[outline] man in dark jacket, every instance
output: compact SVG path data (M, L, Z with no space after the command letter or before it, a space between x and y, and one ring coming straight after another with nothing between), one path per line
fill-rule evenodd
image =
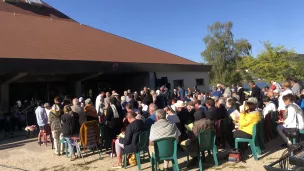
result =
M206 118L207 119L214 120L212 121L219 120L221 118L220 114L218 112L217 108L215 106L215 101L213 99L209 98L207 100L206 98L206 103L207 111L205 112Z
M243 85L242 83L238 83L237 88L237 93L239 97L239 101L242 105L245 100L245 95Z
M262 103L260 102L262 101L261 98L262 97L261 94L261 89L257 86L256 85L254 81L249 81L248 85L251 87L251 97L253 97L257 98L258 102L258 106L261 107Z
M130 123L127 127L123 139L122 137L118 137L115 143L115 147L117 156L117 163L111 168L122 168L122 158L123 150L125 154L134 153L138 151L138 138L140 133L144 131L144 124L141 120L137 120L136 118L136 114L133 112L128 112L126 117L129 123Z

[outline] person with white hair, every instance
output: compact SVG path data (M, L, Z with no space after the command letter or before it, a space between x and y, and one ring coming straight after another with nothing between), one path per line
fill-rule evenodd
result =
M166 114L164 110L162 109L160 109L155 112L156 118L157 121L151 126L149 141L150 139L150 143L149 150L150 154L155 153L154 148L153 141L155 141L164 138L173 137L177 139L178 141L178 139L181 134L181 133L175 124L172 123L166 119ZM167 170L168 168L169 161L165 159L164 164L164 170Z
M85 102L86 106L84 107L84 111L86 115L87 121L98 120L97 112L95 108L92 103L90 98L86 99Z
M71 107L72 111L78 114L79 116L79 123L81 126L83 122L84 123L86 121L86 117L85 114L84 109L80 106L79 101L77 98L74 98L72 102L73 104Z

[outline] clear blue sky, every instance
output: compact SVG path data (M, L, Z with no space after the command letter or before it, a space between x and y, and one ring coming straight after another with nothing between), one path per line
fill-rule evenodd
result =
M283 45L294 50L299 53L304 53L304 0L72 0L44 0L48 3L69 16L79 22L120 36L163 50L198 62L202 61L200 54L204 49L203 37L207 34L207 26L212 24L217 21L225 22L232 21L234 25L233 31L236 38L246 38L253 46L253 56L261 51L262 47L262 41L269 41L276 45Z

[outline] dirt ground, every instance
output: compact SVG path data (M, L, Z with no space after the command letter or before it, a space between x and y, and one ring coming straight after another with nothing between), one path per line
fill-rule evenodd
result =
M27 170L32 171L50 171L55 170L62 171L71 170L75 171L82 170L114 171L110 167L115 163L115 158L110 158L109 153L108 155L104 149L102 152L102 159L99 159L99 155L97 153L93 155L88 155L85 159L86 163L81 159L76 159L75 161L71 161L64 156L58 156L54 155L50 144L46 147L45 145L39 146L36 138L25 139L24 132L19 132L15 138L0 138L0 171L16 171L20 170L23 171ZM249 149L245 155L245 158L247 158L246 163L231 163L226 161L225 158L227 151L220 150L218 153L219 167L214 167L213 160L210 156L206 158L206 163L203 164L204 169L209 171L217 170L234 171L239 170L258 171L265 170L263 166L269 164L274 161L279 159L285 149L282 149L279 145L283 143L280 138L272 140L266 144L266 149L260 157L259 155L259 160L255 162ZM184 154L180 154L178 162L180 170L185 171L194 171L198 170L198 166L194 166L191 170L186 167L186 158ZM146 157L142 163L142 170L151 170L151 166L147 157ZM127 167L128 171L137 171L137 165L132 167ZM3 137L3 133L0 133L0 137ZM118 170L125 170L123 169L115 169Z

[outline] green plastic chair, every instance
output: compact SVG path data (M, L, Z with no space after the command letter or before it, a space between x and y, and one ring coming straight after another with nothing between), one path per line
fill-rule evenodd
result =
M253 154L255 160L258 160L258 158L257 154L259 149L256 146L255 139L256 141L257 127L258 123L254 125L253 128L253 132L252 137L251 139L243 138L235 138L235 148L238 149L238 143L241 142L248 142L250 145L251 150Z
M154 153L152 153L152 158L151 156L150 160L152 167L152 171L157 171L158 169L158 163L161 161L166 160L170 160L172 161L173 169L175 171L179 171L179 169L177 157L177 142L176 138L172 137L168 138L164 138L154 141L153 140L154 146Z
M299 137L301 140L301 135L304 135L304 130L299 130ZM297 143L297 139L295 138L292 139L292 144L296 144Z
M216 138L215 134L215 130L211 129L208 130L200 131L198 139L199 145L198 159L200 171L204 170L203 169L202 164L202 158L201 154L204 155L204 152L207 150L212 150L212 154L214 159L215 166L218 166L217 152L217 148L215 144Z
M68 157L68 146L67 142L63 139L60 139L59 142L58 152L58 156L62 155L61 154L60 152L61 148L61 144L64 144L65 146L65 151L67 159Z
M256 146L258 154L261 155L261 149L265 149L264 133L264 120L262 117L261 119L257 124L257 134L258 136L256 138L255 143L256 141Z
M145 132L140 133L138 137L138 152L135 153L136 157L137 164L138 166L138 170L141 171L141 166L140 153L141 151L145 151L145 150L149 151L148 148L148 143L146 142L149 142L149 132L147 131L143 131ZM127 160L127 155L129 154L124 154L124 167L126 170Z

